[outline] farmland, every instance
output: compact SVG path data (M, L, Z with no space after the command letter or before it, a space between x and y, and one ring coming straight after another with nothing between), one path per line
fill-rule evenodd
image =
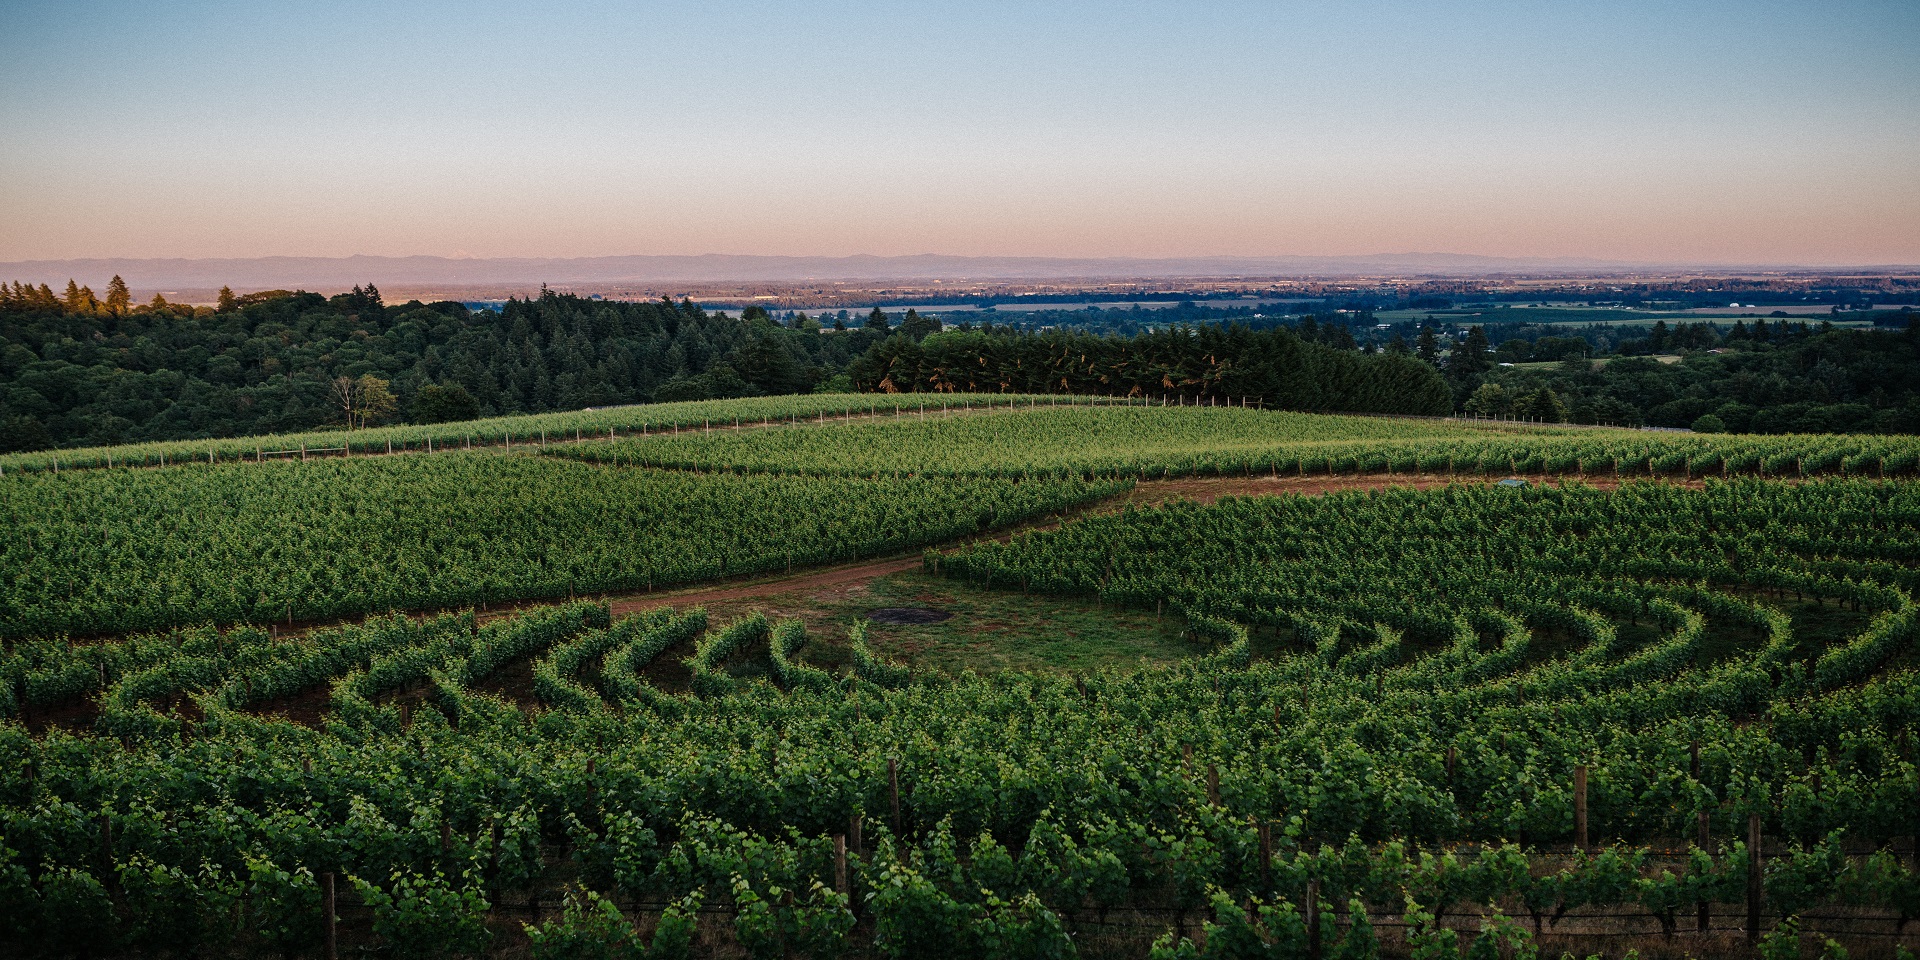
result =
M40 954L322 955L366 948L395 956L1089 957L1838 956L1920 948L1920 491L1914 437L1722 436L1027 399L973 415L894 413L892 397L794 398L604 412L647 433L581 419L579 442L529 443L526 423L499 426L516 443L389 456L160 464L120 450L89 453L86 470L10 461L0 491L0 936L9 950ZM874 608L933 609L938 624L867 623ZM825 574L884 558L885 574L835 581Z

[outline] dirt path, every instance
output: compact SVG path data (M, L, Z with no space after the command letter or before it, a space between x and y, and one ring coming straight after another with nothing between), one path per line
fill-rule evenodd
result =
M610 598L610 609L614 616L665 605L688 607L716 602L861 583L893 574L919 568L922 562L919 554L828 568L817 568L790 575L720 587L710 586Z

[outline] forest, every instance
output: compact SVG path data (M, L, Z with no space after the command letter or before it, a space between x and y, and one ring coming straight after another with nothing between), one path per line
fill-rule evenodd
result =
M371 376L388 382L396 399L394 420L432 422L645 402L807 392L878 338L865 329L825 336L781 327L759 310L728 318L685 302L616 303L551 293L506 303L501 311L472 311L455 302L384 304L372 285L329 298L312 293L279 291L226 298L219 308L178 306L161 301L133 308L83 292L65 297L15 283L0 300L0 451L300 431L343 422L329 387L336 377Z
M0 284L0 452L283 433L348 426L343 380L376 385L379 404L357 409L354 424L429 423L629 404L834 391L1071 393L1253 403L1301 411L1470 416L1746 432L1920 432L1920 339L1912 325L1866 330L1774 320L1635 325L1376 323L1367 307L1285 316L1203 305L1133 312L1125 324L1001 324L989 313L951 327L918 312L776 316L755 305L731 314L690 303L609 301L550 291L485 311L454 302L386 304L372 283L335 296L281 290L222 295L216 307L132 301L123 282L110 285L104 298L70 281L62 294L44 285Z

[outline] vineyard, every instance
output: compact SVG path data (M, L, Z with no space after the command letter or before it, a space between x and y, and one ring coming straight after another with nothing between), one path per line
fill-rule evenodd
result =
M590 443L553 450L556 455L591 461L681 470L757 473L803 472L824 475L1071 476L1149 479L1193 475L1401 473L1536 473L1620 476L1710 476L1911 475L1920 469L1920 441L1912 437L1775 436L1708 435L1287 413L1238 407L1035 408L992 419L958 418L922 423L907 419L828 424L817 429L657 436Z
M118 632L203 623L286 623L404 609L432 609L660 587L891 553L955 539L1098 498L1119 488L1114 482L825 478L714 476L601 468L557 459L478 452L406 457L16 475L0 480L0 509L8 536L0 548L0 637Z
M0 636L0 954L313 956L1194 958L1912 956L1920 927L1920 498L1912 438L1712 437L1119 405L943 417L860 396L871 419L583 442L420 456L5 473ZM932 670L895 656L904 627L647 601L623 617L591 594L644 591L905 552L955 589L1063 599L1185 629L1186 659L1073 670ZM1617 487L1486 485L1124 506L1112 498L1155 476L1391 472L1620 476ZM1066 511L1063 523L1006 532Z
M834 418L924 415L928 398L885 398L850 394L818 394L638 405L545 414L523 415L439 424L410 425L220 439L176 441L0 455L0 476L15 472L260 461L488 448L540 447L603 437L643 436L757 426L799 425ZM934 398L933 409L947 411L1119 402L1096 397L967 394Z

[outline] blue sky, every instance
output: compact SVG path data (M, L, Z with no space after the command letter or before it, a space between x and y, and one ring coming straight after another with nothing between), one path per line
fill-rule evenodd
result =
M655 253L1194 255L1442 251L1721 262L1920 263L1920 3L763 3L0 3L0 120L10 132L0 144L0 258L394 254L551 255Z

